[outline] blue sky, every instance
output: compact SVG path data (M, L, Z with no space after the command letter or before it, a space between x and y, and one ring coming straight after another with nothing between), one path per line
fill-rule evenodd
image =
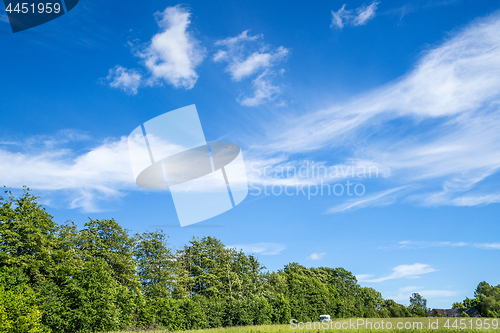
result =
M344 267L357 275L361 285L381 291L384 297L406 304L412 292L422 293L430 307L445 308L472 295L479 281L500 284L498 262L500 251L499 229L500 103L500 4L496 1L407 1L253 2L195 1L186 3L151 1L144 3L83 0L71 12L44 25L12 35L4 11L0 12L1 62L0 182L16 192L24 185L30 186L60 223L71 219L81 227L89 218L113 218L135 233L164 227L174 248L180 248L194 236L215 236L227 244L257 255L268 269L275 270L292 261L308 266ZM163 113L195 103L207 141L230 141L241 146L251 191L245 201L227 213L181 229L169 191L147 191L135 186L129 160L126 137L140 124ZM345 191L340 195L313 194L321 185ZM279 173L285 169L303 171L299 177ZM291 195L278 192L286 187ZM327 177L317 172L327 169Z

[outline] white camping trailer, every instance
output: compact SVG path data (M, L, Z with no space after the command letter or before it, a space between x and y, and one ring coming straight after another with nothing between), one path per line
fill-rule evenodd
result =
M321 322L326 321L331 321L330 316L331 315L320 315L319 318Z

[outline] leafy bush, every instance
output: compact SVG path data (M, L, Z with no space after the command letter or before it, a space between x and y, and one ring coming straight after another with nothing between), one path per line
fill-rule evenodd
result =
M151 325L158 325L169 330L173 331L185 329L186 325L185 326L186 319L185 315L180 307L180 302L177 300L169 298L161 298L157 299L152 299L147 301L149 311L152 315Z
M66 281L64 290L63 290L65 301L68 305L68 311L66 316L69 324L66 330L79 332L108 331L116 330L120 328L122 314L120 305L125 305L118 302L120 293L127 292L126 288L120 285L113 277L110 268L103 259L95 258L86 262L82 270ZM129 300L121 300L126 302Z
M36 294L27 283L28 279L21 268L4 266L0 270L0 332L23 333L40 333L48 330L44 329L42 325L42 314L38 307Z

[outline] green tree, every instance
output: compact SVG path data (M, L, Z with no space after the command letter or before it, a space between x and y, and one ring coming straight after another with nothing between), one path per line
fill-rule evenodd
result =
M52 221L52 217L37 201L38 197L33 196L25 186L22 197L16 197L9 191L5 191L6 197L0 196L0 266L17 267L21 267L28 276L32 282L45 278L53 273L55 268L52 256L56 243L56 236L57 230L56 223Z
M77 273L66 282L66 286L63 291L65 301L68 308L66 315L68 325L64 331L80 331L84 332L93 331L109 331L116 330L123 326L128 326L132 323L126 321L127 312L134 308L131 298L123 295L130 295L131 291L127 288L119 283L113 276L113 271L106 262L101 258L97 257L86 261L81 271Z
M96 220L91 219L85 224L85 228L79 232L78 246L85 261L88 261L94 258L101 258L111 267L113 276L120 284L139 291L140 283L136 274L136 264L133 257L135 245L135 239L128 236L128 230L122 228L114 219Z
M398 318L402 318L411 316L411 314L408 309L408 308L403 305L397 303L393 300L389 299L388 300L384 300L383 304L383 308L387 309L387 311L389 315L389 317Z
M361 306L360 313L361 311L363 317L368 318L374 318L379 317L379 313L383 307L383 299L381 294L375 290L371 288L363 287L365 288L360 288L359 296L362 301Z
M244 298L259 294L263 289L263 285L264 277L262 273L263 267L253 255L248 256L231 248L226 248L221 241L212 237L205 237L201 239L194 239L177 254L179 287L174 292L175 296L180 298L183 294L188 296L199 295L204 296L209 298L213 297L218 298Z
M136 235L136 244L135 257L139 279L142 284L142 289L147 298L165 298L171 296L175 283L175 271L177 265L172 251L168 246L167 237L161 229L154 232L147 232Z
M411 297L410 298L410 303L409 307L411 312L416 316L423 317L427 316L428 312L430 311L427 307L427 303L426 299L421 296L421 295L417 293L413 293Z
M474 307L480 312L482 316L487 317L496 317L500 316L500 285L496 286L493 286L484 281L479 283L476 289L474 294L475 298L473 299L466 298L463 303L468 307Z
M455 309L464 309L467 307L462 303L458 302L454 302L456 303L453 303L452 308Z
M467 297L466 297L464 301L463 302L466 308L477 308L479 303L479 299L475 298L471 299Z
M227 262L226 255L226 250L224 245L221 241L211 237L205 237L200 240L196 239L191 240L189 245L186 245L183 250L178 253L180 268L183 272L179 275L184 275L184 279L186 292L191 296L195 294L207 297L220 297L225 290L231 288L229 283L227 286L224 282L227 281L225 264Z

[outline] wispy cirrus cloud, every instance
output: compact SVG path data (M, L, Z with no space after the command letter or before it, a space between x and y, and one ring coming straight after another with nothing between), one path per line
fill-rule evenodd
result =
M376 11L377 7L380 2L374 1L368 5L363 5L355 9L355 11L351 10L346 10L346 4L343 5L339 10L335 11L331 10L332 18L330 27L333 28L343 29L346 25L355 26L359 26L364 25L371 19L376 16Z
M401 265L397 266L392 269L392 273L386 276L377 278L373 278L373 275L367 274L361 274L355 276L359 282L369 282L376 283L383 282L389 280L399 279L404 278L417 278L424 274L431 273L437 270L426 264L416 263L412 265Z
M261 44L256 45L257 50L248 46L249 42L256 42L261 39L263 39L263 35L248 36L249 29L234 37L230 37L216 42L215 45L220 48L213 57L214 62L227 62L226 70L234 81L239 81L258 72L259 70L269 68L284 60L289 53L289 50L281 46L273 50L268 47Z
M394 248L401 249L421 249L437 247L446 248L446 247L453 248L474 248L490 250L500 250L500 243L485 243L463 242L435 241L416 241L407 240L398 242Z
M405 249L417 249L421 248L442 247L450 247L455 248L468 246L471 244L464 242L450 242L446 241L438 242L416 241L402 241L398 242L398 248Z
M240 101L241 105L248 106L257 106L264 103L269 100L271 100L281 93L281 87L277 86L272 83L272 72L266 70L251 82L254 89L253 96L249 97L245 97Z
M277 73L273 69L281 63L287 60L290 51L282 46L273 48L260 42L264 35L250 36L247 30L235 37L230 37L216 42L215 45L219 48L213 57L213 62L223 62L227 64L225 71L229 73L233 81L237 82L257 75L252 81L254 93L252 97L242 97L239 102L245 106L256 106L275 99L281 92L281 88L272 83L272 79ZM283 73L282 69L279 73Z
M288 116L281 126L275 126L265 145L269 156L281 155L290 160L301 154L329 151L339 147L349 152L343 158L359 158L390 170L392 187L378 193L383 194L393 188L407 186L415 190L395 192L395 196L420 205L431 206L451 205L456 206L473 206L500 202L500 193L497 186L480 186L500 170L500 152L498 148L500 120L500 39L497 33L500 28L500 13L479 19L450 36L445 42L424 52L414 69L397 80L329 108L293 117ZM378 201L361 199L358 204L351 202L331 209L340 211L349 207L377 205ZM403 132L395 123L404 123L407 130Z
M401 187L390 189L377 193L370 195L365 196L361 198L349 200L344 203L331 208L327 210L327 213L337 213L359 209L364 207L373 206L383 206L391 204L396 201L397 194L408 188L405 186Z
M315 260L320 260L327 254L324 252L322 253L314 253L309 256L308 259Z
M424 287L412 286L404 287L399 289L397 294L391 296L385 297L388 299L392 299L398 301L407 300L411 297L413 293L417 293L425 298L438 297L452 297L458 295L459 291L448 290L434 289L425 289Z
M474 247L491 250L500 250L500 243L478 243L474 244Z
M128 93L136 94L139 86L150 86L168 84L176 88L192 89L198 78L196 67L200 65L204 58L205 50L189 30L191 12L181 5L168 7L162 12L156 12L155 17L160 31L153 36L149 42L142 46L134 47L135 56L142 59L142 64L148 76L142 74L139 69L128 69L118 65L111 70L107 78L111 87L122 89Z

